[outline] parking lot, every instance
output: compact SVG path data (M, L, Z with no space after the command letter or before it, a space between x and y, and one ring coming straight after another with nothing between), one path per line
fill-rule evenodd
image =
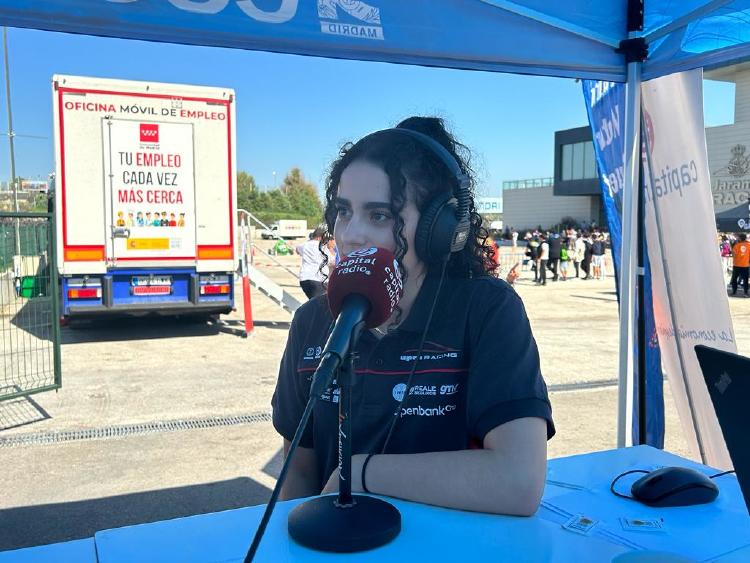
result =
M62 330L63 389L0 404L0 454L4 470L0 474L0 550L91 536L97 530L266 502L280 466L280 439L270 423L270 403L291 314L254 289L251 302L256 327L250 338L242 338L242 298L237 299L238 310L218 323L195 323L166 319L141 319L94 323ZM537 288L525 271L516 288L524 300L540 350L543 372L550 388L557 434L549 444L550 457L615 447L617 404L617 305L612 276L603 281L568 280ZM750 300L730 299L740 353L750 354ZM257 252L254 264L300 300L305 299L293 276L269 258ZM667 449L689 456L667 388ZM293 272L298 265L294 255L277 258Z

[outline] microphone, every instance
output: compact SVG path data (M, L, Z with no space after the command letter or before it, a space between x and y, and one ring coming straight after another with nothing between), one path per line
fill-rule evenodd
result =
M324 348L321 361L315 373L311 387L311 396L321 396L330 384L333 375L347 355L352 344L357 340L362 329L377 327L388 320L396 307L403 293L403 283L396 259L391 251L381 248L371 247L354 251L341 260L332 273L328 285L327 295L332 316L337 320Z
M354 497L351 492L351 381L354 371L354 359L349 350L356 344L363 327L373 328L387 321L401 298L403 291L403 282L393 253L385 249L372 247L353 252L340 261L330 277L328 288L328 301L335 323L324 349L320 363L314 374L307 403L270 499L246 556L245 563L253 560L278 498L292 458L312 414L315 403L331 384L334 374L338 373L339 401L338 431L339 473L339 494L334 502L327 496L320 496L297 505L288 515L288 529L290 536L302 545L327 552L353 552L376 548L389 542L401 532L401 516L398 510L387 502L374 497L358 495Z
M323 351L322 359L314 375L307 407L299 428L308 423L311 406L330 385L335 373L339 390L338 413L338 472L339 490L335 499L328 496L320 496L298 505L288 515L288 529L290 536L303 546L326 552L353 552L376 548L389 542L401 532L401 515L393 505L374 497L352 494L351 481L352 432L351 415L351 395L354 373L354 359L351 349L355 346L363 328L375 327L387 321L402 296L403 284L393 253L385 249L372 247L358 250L345 257L332 273L328 288L329 307L336 321Z

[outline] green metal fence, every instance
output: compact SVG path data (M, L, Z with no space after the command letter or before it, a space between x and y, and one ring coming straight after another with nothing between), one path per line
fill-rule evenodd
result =
M61 386L61 371L58 282L55 253L55 230L53 214L47 213L22 213L0 212L0 359L3 369L0 373L0 401L58 388Z

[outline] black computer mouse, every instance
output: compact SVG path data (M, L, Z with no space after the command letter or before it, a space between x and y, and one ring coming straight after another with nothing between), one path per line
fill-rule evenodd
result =
M665 467L660 469L652 471L635 482L631 488L631 493L635 499L649 506L662 507L688 506L712 502L718 495L718 488L710 478L697 470L681 467Z

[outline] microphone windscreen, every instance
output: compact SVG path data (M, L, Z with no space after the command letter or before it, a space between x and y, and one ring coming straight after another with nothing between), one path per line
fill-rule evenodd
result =
M393 312L402 296L403 284L397 262L393 253L387 249L372 247L354 251L342 259L333 271L329 280L327 292L330 310L335 319L338 315L347 296L358 293L370 302L370 311L365 320L366 327L371 328L379 326L386 322Z

